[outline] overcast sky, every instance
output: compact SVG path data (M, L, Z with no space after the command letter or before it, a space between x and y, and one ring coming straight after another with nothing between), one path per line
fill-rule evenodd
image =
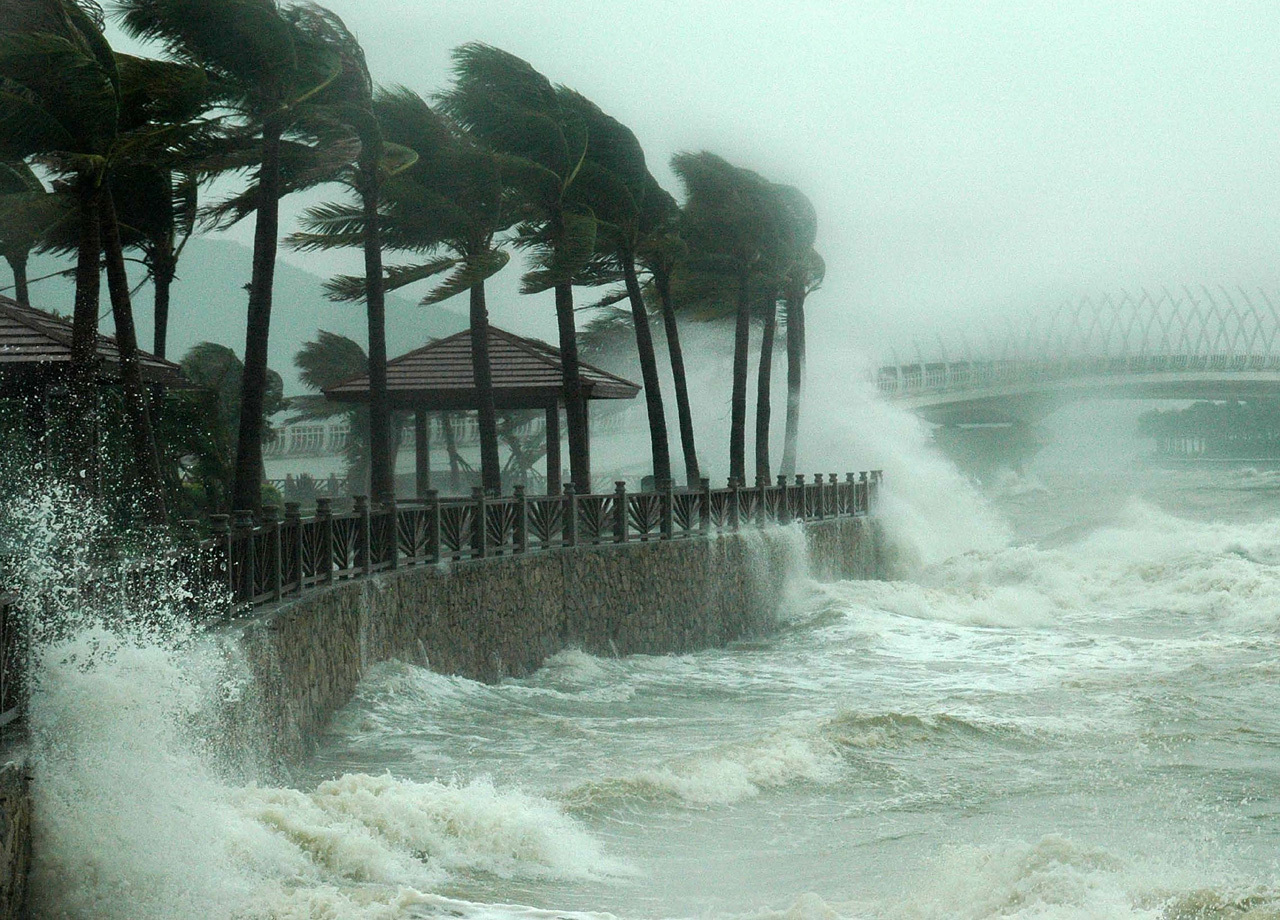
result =
M1126 287L1192 284L1274 285L1280 191L1280 20L1271 4L1084 2L1035 3L661 2L512 2L508 0L331 0L328 4L361 38L376 78L431 94L449 82L450 49L467 40L484 40L524 57L551 79L577 89L637 132L656 175L680 195L667 163L675 151L707 149L807 192L817 206L828 283L809 303L814 328L873 343L900 342L937 324L976 326L1015 307ZM491 300L495 321L521 331L553 336L552 303L514 297L515 272ZM331 262L287 255L324 274Z

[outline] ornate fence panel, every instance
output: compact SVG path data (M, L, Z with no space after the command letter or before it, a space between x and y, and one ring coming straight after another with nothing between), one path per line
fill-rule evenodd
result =
M628 518L630 533L637 539L644 541L657 538L661 522L661 496L657 493L635 493L627 496L628 504Z
M563 544L564 526L564 510L565 500L563 496L541 496L528 499L527 507L530 549L549 549Z
M577 541L579 545L597 545L602 543L613 542L614 532L613 505L614 495L591 494L577 497Z
M515 551L515 536L518 508L515 499L488 499L485 508L486 545L488 555L509 555Z

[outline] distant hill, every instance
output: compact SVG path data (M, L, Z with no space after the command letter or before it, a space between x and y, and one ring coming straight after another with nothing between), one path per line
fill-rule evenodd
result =
M222 343L243 357L251 249L231 240L196 237L185 247L173 287L167 352L171 360L179 360L191 346L202 341ZM345 335L367 346L367 326L362 304L335 304L324 297L323 279L282 261L277 263L274 286L269 365L282 375L288 396L305 392L298 380L292 357L320 328ZM465 329L467 316L448 306L422 307L408 298L392 295L387 298L388 350L392 357L437 338ZM53 278L31 286L32 305L68 315L72 312L74 289L71 279ZM141 348L150 350L153 341L152 292L149 284L133 296ZM48 257L33 259L28 273L33 278L64 268L68 264ZM103 332L112 331L104 276L102 291ZM130 262L130 277L141 277L142 268ZM2 284L10 283L6 272L1 272Z

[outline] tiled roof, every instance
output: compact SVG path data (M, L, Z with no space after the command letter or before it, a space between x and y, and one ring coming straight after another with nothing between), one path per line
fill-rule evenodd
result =
M36 309L24 306L0 294L0 376L69 366L71 359L72 325L70 321ZM181 372L177 365L140 350L138 354L143 381L168 384L177 381ZM112 378L118 375L120 358L118 346L114 338L99 334L96 350L104 373Z
M470 331L466 330L427 345L389 361L387 367L388 388L392 401L399 405L425 404L458 409L474 402L475 390L472 368ZM491 325L489 329L489 348L496 402L503 407L527 406L531 408L549 405L560 397L563 387L560 351L547 343L514 335ZM579 363L583 387L589 399L632 399L640 389L637 384L586 363ZM324 389L325 396L338 401L367 401L370 380L366 373Z

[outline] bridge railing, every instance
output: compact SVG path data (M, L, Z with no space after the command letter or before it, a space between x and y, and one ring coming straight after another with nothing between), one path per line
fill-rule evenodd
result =
M1280 372L1280 355L1167 355L1149 354L1119 357L1091 356L1039 360L973 361L931 364L887 365L877 369L874 379L878 392L887 396L908 396L972 390L1029 382L1039 382L1089 376L1158 374L1165 373L1217 373Z
M268 506L259 521L246 512L212 516L212 536L188 556L196 578L218 580L235 606L267 604L315 587L412 565L458 562L547 551L569 547L685 539L765 524L864 516L873 510L883 473L873 470L839 478L836 474L798 475L791 482L780 476L776 483L711 489L707 479L696 489L661 488L655 491L630 492L622 481L609 493L577 494L568 486L561 495L529 495L519 486L511 496L491 497L476 489L470 498L441 498L431 491L424 501L371 505L365 496L355 496L350 511L336 512L330 499L318 498L314 515L303 517L298 503L286 503L283 515Z

